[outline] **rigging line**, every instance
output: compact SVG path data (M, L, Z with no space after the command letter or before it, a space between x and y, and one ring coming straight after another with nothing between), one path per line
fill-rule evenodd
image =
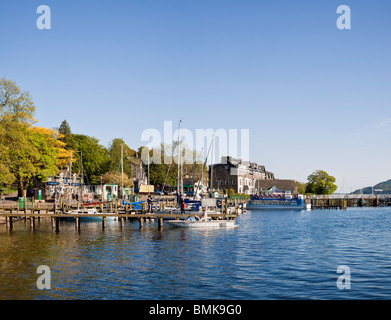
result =
M175 146L175 141L173 141L173 143L174 147L172 148L171 161L168 169L167 172L164 182L162 190L162 194L164 192L164 188L169 174L170 169L172 165L172 163L174 152L177 146L176 144ZM159 204L161 199L161 195L160 193L159 200Z
M57 208L58 203L62 194L64 187L64 179L61 184L61 187L59 195L55 202L55 208ZM71 164L72 158L70 158L70 162L67 167L67 169L65 175L65 180L68 173L69 167Z
M203 173L205 168L205 166L207 162L211 148L214 141L214 138L215 134L213 134L212 141L209 147L209 149L204 163L202 167L201 176L200 180L202 182ZM197 186L197 188L194 194L193 199L194 201L195 199L195 195L197 192L199 188L199 183L201 182L199 182Z
M193 183L193 179L194 181L195 174L198 164L198 163L196 160L196 164L194 169L192 178L190 184L188 188L187 196L189 196L191 186ZM203 148L202 147L201 153L203 152Z
M110 197L109 198L112 203L112 195L114 187L118 173L120 168L121 162L119 162L119 164L115 177L110 193ZM107 210L108 208L108 204L107 202L106 209Z

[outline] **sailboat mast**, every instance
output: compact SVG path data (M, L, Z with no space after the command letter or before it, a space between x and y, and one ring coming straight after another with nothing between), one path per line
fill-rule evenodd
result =
M212 149L211 166L211 177L210 186L211 196L213 193L213 167L214 151L214 136L213 134L212 143Z
M72 202L71 201L72 194L70 193L73 193L72 184L72 152L71 150L70 161L70 175L68 193L68 203Z
M81 203L83 204L83 176L84 172L83 171L83 160L82 151L80 151L81 155L80 161L81 167L81 174L80 183L81 199Z
M181 149L180 136L181 124L181 120L179 121L178 136L178 166L177 183L177 196L178 194L178 197L181 192L181 183L180 185L181 179Z
M122 200L124 200L124 185L123 180L124 182L123 171L123 144L121 144L121 186Z
M147 166L148 170L148 181L147 179L148 187L148 195L150 195L150 160L149 149L148 152L148 168Z
M180 162L181 160L180 167L180 176L181 180L180 181L181 192L182 196L184 194L183 187L183 164L182 145L182 141L180 141L180 147L181 145L180 154Z

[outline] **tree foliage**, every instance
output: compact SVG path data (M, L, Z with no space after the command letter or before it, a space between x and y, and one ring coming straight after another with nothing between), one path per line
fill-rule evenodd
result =
M306 192L306 184L296 181L296 184L298 189L298 193L301 194L305 194Z
M87 179L87 184L100 184L101 178L107 170L109 159L108 152L106 148L100 144L98 139L86 135L78 134L72 134L73 138L75 142L76 151L81 151L83 158L83 172ZM80 158L81 154L77 152L73 154L76 160L73 166L73 171L76 172L80 171Z
M132 169L133 159L137 152L126 145L123 139L117 138L112 140L111 144L108 149L109 162L108 166L108 170L116 172L121 161L121 147L123 144L123 171L127 176L132 177Z
M335 183L336 179L332 176L331 176L326 172L322 170L316 170L316 171L309 175L307 179L308 180L308 184L306 186L306 193L309 193L323 195L333 194L337 189L337 185Z
M48 146L54 149L56 154L56 165L59 169L63 169L69 162L71 151L66 148L66 143L62 141L63 135L55 130L42 127L32 127L33 131L40 134L44 136Z
M160 163L151 162L149 171L150 173L150 183L162 188L166 179L166 186L177 187L178 171L178 148L174 145L165 145L163 144L158 148L151 150L150 151L151 160L153 154L160 154ZM204 169L203 177L207 177L207 169L203 167L203 163L200 159L200 155L190 149L183 147L181 151L182 155L181 159L182 165L182 178L194 178L194 182L200 179L202 170Z
M110 171L108 172L107 172L103 175L102 180L103 183L112 184L114 183L120 186L122 185L122 174L120 173L117 174L111 171ZM132 187L133 187L133 181L132 179L128 177L128 175L124 173L123 178L123 184L125 188Z
M62 144L52 135L50 130L43 128L29 127L21 125L14 126L8 130L7 137L7 144L9 148L7 156L8 158L10 171L16 180L18 187L19 196L25 196L26 191L33 179L44 181L50 176L58 173L57 158L62 149Z
M65 149L70 150L75 150L76 148L75 140L74 139L71 131L71 127L70 126L66 120L64 120L61 124L58 131L61 136L59 138L65 145Z
M32 124L37 121L34 118L35 106L29 93L21 91L14 81L3 78L0 81L0 167L1 171L0 178L3 184L10 184L16 180L18 184L19 195L24 195L33 177L38 176L45 176L46 172L50 172L52 168L52 150L46 148L45 140L42 135L32 130Z
M0 184L10 184L16 179L15 172L13 172L11 156L13 146L16 147L23 137L21 137L29 125L35 122L34 116L35 106L28 92L22 92L14 81L3 78L0 79Z
M3 78L0 78L0 121L4 128L6 132L8 128L4 127L4 123L5 124L9 125L15 122L25 124L25 125L30 124L30 125L36 122L34 118L35 106L31 97L30 93L26 91L22 92L19 88L14 81Z

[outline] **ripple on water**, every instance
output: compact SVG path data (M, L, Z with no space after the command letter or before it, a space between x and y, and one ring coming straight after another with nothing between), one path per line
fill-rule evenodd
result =
M82 223L80 232L76 232L73 222L61 222L59 234L53 232L49 221L41 220L35 232L31 232L28 225L23 222L14 223L14 230L9 232L0 224L0 269L1 297L7 299L234 299L388 299L391 291L391 237L391 210L387 208L363 208L359 209L301 212L260 212L252 211L238 218L239 228L226 230L191 230L169 227L159 230L156 222L146 223L144 229L140 231L137 223L127 222L122 230L117 222L107 222L107 228L102 232L100 223ZM44 293L36 288L35 283L37 279L36 268L42 264L48 265L52 272L52 290ZM348 265L351 270L351 290L339 290L335 284L339 275L336 271L339 265Z

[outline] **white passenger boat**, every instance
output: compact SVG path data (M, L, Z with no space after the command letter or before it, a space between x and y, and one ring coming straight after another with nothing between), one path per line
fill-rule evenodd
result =
M307 199L305 202L303 195L295 195L293 196L289 194L285 195L281 194L270 194L264 195L252 195L250 200L246 207L249 210L274 210L272 209L279 210L311 210L311 204Z
M239 226L235 223L235 220L209 220L205 221L195 220L167 220L169 221L164 221L168 224L175 227L192 228L231 228Z
M79 216L81 220L86 221L102 221L102 216L106 216L106 221L114 221L116 218L114 216L110 216L110 213L107 213L103 214L96 211L96 209L92 208L83 208L83 209L68 211L70 212L65 212L63 213L70 214L74 214ZM71 218L69 219L75 219L73 218L69 217ZM79 215L84 215L82 216Z

